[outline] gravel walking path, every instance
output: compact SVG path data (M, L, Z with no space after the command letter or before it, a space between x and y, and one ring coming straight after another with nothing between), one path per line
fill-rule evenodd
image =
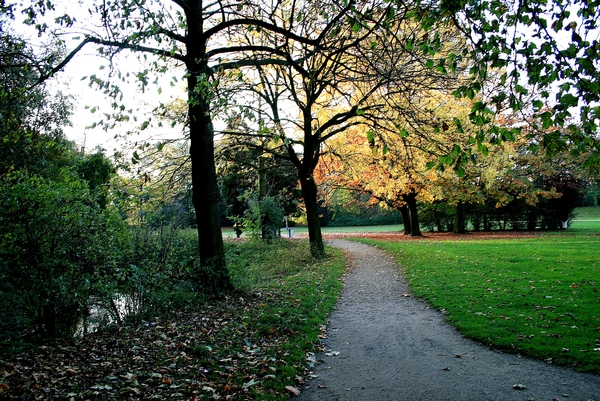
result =
M426 303L409 296L410 291L393 258L378 248L354 242L336 239L330 244L345 251L351 266L345 280L344 287L337 305L329 320L325 352L316 355L321 362L315 366L314 374L318 376L302 387L302 395L293 399L301 401L355 400L368 401L426 401L446 400L467 401L498 400L516 401L521 400L550 401L555 400L600 401L600 377L492 350L474 341L463 338L453 327L445 323L443 315L429 307ZM523 385L523 389L515 389L513 385Z

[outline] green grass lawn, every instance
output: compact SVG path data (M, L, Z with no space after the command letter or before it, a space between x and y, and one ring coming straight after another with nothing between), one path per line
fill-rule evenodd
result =
M404 269L414 295L425 299L446 314L447 320L464 334L494 348L527 355L553 363L573 366L580 370L600 372L600 207L578 208L576 218L568 229L555 232L540 232L539 237L496 240L449 240L445 241L413 240L407 242L391 243L363 239L361 241L377 245L394 255ZM401 225L389 226L343 227L324 228L323 232L390 232L403 230ZM295 233L305 233L305 227L294 227ZM249 276L262 281L257 270ZM243 275L238 275L238 280L245 280ZM273 277L266 277L265 285ZM237 282L244 287L249 283Z
M579 230L586 230L592 232L600 233L600 206L590 206L586 207L581 207L576 209L576 216L574 220L571 225L571 228Z
M456 326L464 335L496 348L524 354L557 364L570 365L582 370L600 373L600 219L588 214L585 219L575 221L569 229L555 234L545 233L536 238L519 238L504 240L480 240L416 241L392 243L368 240L360 241L375 244L394 255L403 268L415 296L422 297L446 314L448 322Z
M391 232L399 232L403 230L403 224L397 225L385 225L369 226L347 227L321 227L323 233L368 233ZM224 238L235 238L234 228L226 227L222 229ZM293 229L295 234L307 234L308 230L306 226L294 226ZM288 233L283 228L282 233L282 237L287 237Z

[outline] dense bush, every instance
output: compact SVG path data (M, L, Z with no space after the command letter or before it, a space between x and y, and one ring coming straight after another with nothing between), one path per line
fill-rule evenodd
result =
M284 211L275 198L268 196L258 201L256 194L252 191L248 191L242 196L247 204L247 208L243 213L242 217L232 217L236 223L236 227L243 227L243 231L251 238L261 238L266 240L270 240L279 236L279 232L284 223Z
M124 240L119 250L120 262L113 272L97 285L97 291L89 301L95 313L86 320L91 329L103 324L121 324L127 319L151 318L156 315L181 306L197 298L205 288L198 288L193 277L193 270L197 256L197 237L187 231L174 229L172 225L155 228L151 225L129 226L124 236Z
M98 198L91 193L87 182L65 172L62 180L49 180L41 177L14 172L0 179L0 226L4 228L0 234L0 341L27 338L31 339L78 335L107 324L122 324L126 319L152 317L187 304L207 294L216 292L217 281L209 267L198 268L198 240L196 234L177 229L177 224L155 225L156 219L148 219L152 224L127 225L114 208L97 202Z
M392 224L402 224L402 219L399 211L383 208L378 205L367 205L366 201L364 198L363 201L343 204L341 203L331 203L326 209L328 217L327 225L335 227L350 226L383 225Z
M4 177L0 182L0 226L4 229L0 233L0 331L5 337L19 333L34 332L43 337L71 334L79 320L88 313L88 300L93 291L97 277L104 275L114 267L116 251L113 247L122 227L120 223L93 201L86 182L66 175L62 181L50 181L46 179L21 173L14 173Z

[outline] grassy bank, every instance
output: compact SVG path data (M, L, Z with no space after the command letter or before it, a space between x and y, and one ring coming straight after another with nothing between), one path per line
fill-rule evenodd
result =
M417 241L394 243L366 240L361 241L376 245L394 255L398 262L404 269L414 295L425 299L446 314L447 320L467 336L495 348L524 354L553 363L572 366L582 370L600 373L600 246L599 223L594 227L576 222L571 229L555 234L544 234L536 238L518 238L507 240L431 241Z
M283 241L270 244L252 242L227 244L228 262L233 279L238 289L222 298L182 310L173 310L169 314L157 316L150 321L131 323L94 333L83 338L44 343L17 354L0 355L0 399L181 399L287 400L292 393L284 387L298 385L298 377L306 373L308 353L313 351L326 318L332 310L341 286L340 277L344 269L344 257L340 251L329 249L326 260L318 261L311 259L307 241Z

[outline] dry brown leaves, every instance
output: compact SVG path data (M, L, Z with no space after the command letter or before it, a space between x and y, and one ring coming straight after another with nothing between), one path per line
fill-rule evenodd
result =
M468 232L464 234L457 234L450 232L437 232L425 233L421 236L413 237L400 232L390 233L391 232L381 233L326 233L322 236L327 239L344 238L365 238L377 240L399 242L397 241L442 240L451 240L456 241L460 240L503 239L526 238L531 238L543 235L539 232L529 231L493 231L491 232Z
M171 317L107 332L92 334L78 341L72 340L43 345L0 361L0 399L63 399L74 400L97 399L195 399L236 400L254 399L251 392L259 392L263 381L274 375L277 366L286 363L277 358L277 348L284 334L274 332L256 336L245 314L250 315L272 300L265 295L230 296L224 302L201 306L196 311L175 313ZM258 337L261 343L253 343Z

